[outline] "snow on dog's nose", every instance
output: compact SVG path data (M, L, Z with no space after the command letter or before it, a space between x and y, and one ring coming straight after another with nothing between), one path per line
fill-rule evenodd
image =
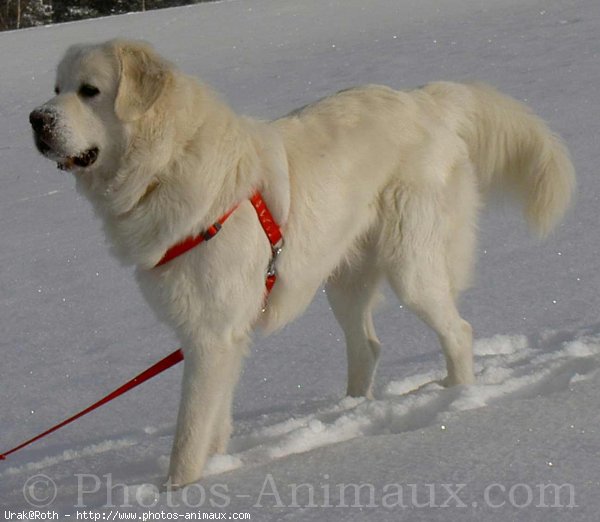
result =
M29 118L30 123L33 129L37 134L41 134L47 129L51 129L55 125L56 119L55 114L43 109L38 108L30 113Z
M55 131L58 119L56 111L44 105L33 110L28 117L33 130L36 144L41 153L45 153L52 149L55 138Z

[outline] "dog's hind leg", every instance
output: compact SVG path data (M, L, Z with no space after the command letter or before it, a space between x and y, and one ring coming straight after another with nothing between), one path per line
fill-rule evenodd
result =
M348 372L347 394L351 396L372 398L372 385L380 351L380 344L375 332L372 317L372 310L381 273L364 254L362 258L350 264L345 263L339 267L326 285L326 290L328 298L335 316L344 331L346 341Z
M446 360L448 376L444 381L446 385L469 384L474 382L472 345L472 329L469 323L462 319L457 310L444 259L441 254L434 254L433 250L411 261L403 260L403 264L388 271L388 278L393 289L400 299L436 332L440 340ZM414 266L405 266L410 263Z
M467 384L474 382L472 342L472 327L459 316L455 301L455 297L468 279L471 263L471 253L474 243L473 226L476 201L474 197L468 198L472 186L466 183L458 193L450 198L435 191L414 191L407 187L401 187L396 191L390 191L384 211L388 217L384 222L380 244L381 261L386 275L393 289L400 299L436 332L440 340L446 360L448 376L445 380L446 385ZM465 252L457 255L455 243L464 247ZM461 205L466 206L467 210L459 211ZM457 203L448 200L453 198Z

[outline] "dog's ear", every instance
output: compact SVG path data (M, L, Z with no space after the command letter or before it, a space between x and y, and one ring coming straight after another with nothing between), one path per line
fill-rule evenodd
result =
M120 67L120 78L115 103L115 111L118 118L126 122L131 122L137 120L150 109L159 98L173 78L172 66L155 52L149 45L130 42L115 42L114 46Z

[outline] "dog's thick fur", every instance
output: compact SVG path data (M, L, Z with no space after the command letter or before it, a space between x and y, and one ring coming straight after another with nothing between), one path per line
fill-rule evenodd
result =
M36 139L43 153L75 173L78 186L93 203L120 258L136 265L140 286L159 315L175 327L183 345L185 360L182 396L170 467L170 481L177 486L199 479L208 455L225 451L231 430L231 399L251 332L258 326L269 332L281 327L303 311L324 282L334 314L345 332L348 358L348 395L370 396L380 348L370 315L379 281L385 277L401 300L437 332L447 361L447 385L473 383L472 327L459 316L454 300L469 282L473 261L477 215L482 199L493 185L508 187L521 197L529 223L542 235L548 232L568 207L574 184L574 170L562 142L522 104L486 86L439 82L405 93L378 85L345 90L269 123L238 117L202 83L181 73L145 44L113 40L102 45L71 47L57 69L57 95L37 110ZM269 243L247 198L259 188L283 230L286 245L277 263L279 279L262 313L266 270L271 254ZM185 237L199 233L237 203L241 203L215 239L158 268L153 268L168 248ZM72 159L95 147L98 160L86 167L74 165ZM83 83L99 89L93 96L80 89ZM40 124L40 114L53 117Z

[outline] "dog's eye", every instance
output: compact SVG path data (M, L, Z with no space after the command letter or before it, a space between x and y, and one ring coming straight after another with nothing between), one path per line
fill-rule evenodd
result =
M82 97L89 98L96 96L100 93L99 89L97 87L87 84L82 84L79 90L79 93Z

